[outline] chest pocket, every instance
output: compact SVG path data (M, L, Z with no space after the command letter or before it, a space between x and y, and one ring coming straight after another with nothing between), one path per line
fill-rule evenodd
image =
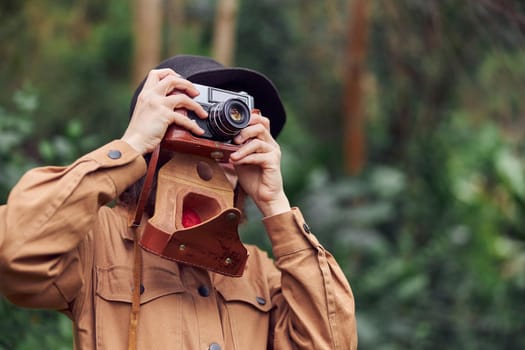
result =
M221 276L217 278L215 287L218 293L222 298L223 308L228 316L233 341L235 349L266 349L266 341L268 338L270 323L270 312L273 308L269 290L264 282L245 278L233 278Z
M97 281L96 292L98 296L105 300L119 302L131 303L131 299L133 287L133 275L131 267L123 266L112 266L107 268L101 267L97 267ZM143 304L163 296L175 293L182 293L184 289L179 275L175 272L162 267L149 266L145 268L143 274L143 279L141 287L141 304Z
M161 266L145 266L143 273L143 282L141 286L139 333L138 339L151 339L151 334L156 334L154 339L156 348L161 348L181 341L181 333L176 331L168 332L161 331L162 327L178 324L181 319L181 299L185 291L177 271L171 270ZM95 302L96 314L96 327L97 349L126 349L128 326L131 306L133 283L133 275L131 267L116 265L108 267L96 267L96 298ZM145 346L152 344L141 344Z

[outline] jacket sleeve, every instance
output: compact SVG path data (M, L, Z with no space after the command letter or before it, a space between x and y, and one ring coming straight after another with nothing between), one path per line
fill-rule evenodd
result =
M143 175L146 169L145 160L125 142L116 140L84 156L68 167L46 167L33 169L25 174L11 192L6 205L0 206L0 291L12 302L21 306L66 310L83 285L83 256L86 252L87 236L94 226L99 208L114 199L125 189Z
M292 211L263 219L264 224L271 240L277 268L281 271L280 282L275 283L281 287L272 292L272 302L275 306L272 317L273 337L273 349L314 349L353 350L357 349L357 336L353 294L344 274L331 254L322 247L304 220L299 208L293 208Z

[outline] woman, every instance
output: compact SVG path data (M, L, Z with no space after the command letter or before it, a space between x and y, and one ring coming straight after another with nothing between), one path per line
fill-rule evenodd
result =
M176 56L165 61L150 72L135 94L131 107L132 117L123 136L82 157L68 167L45 167L29 171L12 190L6 205L0 207L0 235L4 240L0 248L0 289L13 303L26 307L55 309L68 315L73 321L76 349L123 349L129 346L141 349L356 349L357 343L353 295L343 273L333 258L319 243L305 222L298 208L291 208L283 187L280 165L280 149L275 139L284 125L285 113L276 88L263 74L243 68L227 68L208 58L195 56ZM204 131L181 110L188 110L204 120L208 114L194 98L199 94L193 82L234 91L245 91L254 97L255 107L268 117L253 113L249 124L232 140L241 147L229 157L229 166L234 172L230 179L252 198L264 217L263 223L272 244L274 261L257 247L246 245L249 255L241 277L232 277L187 264L175 262L143 250L134 253L135 242L143 232L143 224L136 229L129 228L130 204L134 202L147 168L146 160L163 138L169 125L176 125L199 136ZM140 257L140 286L136 288L133 265L138 253ZM121 200L111 207L105 205L120 196ZM136 308L132 306L134 291L138 299Z

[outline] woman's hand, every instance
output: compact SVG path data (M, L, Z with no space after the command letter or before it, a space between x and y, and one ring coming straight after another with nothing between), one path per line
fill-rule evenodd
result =
M203 107L192 99L199 94L198 90L187 80L183 78L171 69L157 69L149 72L142 90L138 96L132 117L122 139L128 143L141 154L152 152L162 139L169 125L176 124L197 135L201 135L204 131L192 120L179 110L185 109L194 111L199 118L207 118L207 113ZM172 94L176 91L181 93Z
M254 201L264 216L270 216L290 210L290 205L284 191L280 164L281 158L281 154L280 147L270 133L269 120L257 113L252 113L250 124L244 129L234 138L234 142L242 145L240 149L230 155L230 161L235 167L239 183L246 192Z

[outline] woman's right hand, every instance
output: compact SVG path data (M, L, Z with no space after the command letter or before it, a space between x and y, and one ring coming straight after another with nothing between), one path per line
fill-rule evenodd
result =
M141 154L152 152L162 139L169 125L175 124L197 135L202 135L203 131L196 122L187 117L180 109L192 110L199 118L207 118L207 113L202 106L192 99L200 93L191 83L170 69L157 69L149 72L143 87L138 97L129 125L121 139L126 142Z

